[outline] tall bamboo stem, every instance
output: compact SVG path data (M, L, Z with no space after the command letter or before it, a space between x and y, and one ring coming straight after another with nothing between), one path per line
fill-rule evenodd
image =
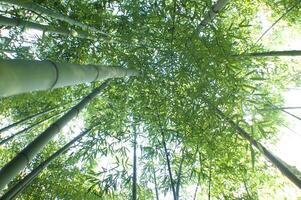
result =
M217 108L215 110L220 117L226 121L237 131L240 136L248 141L255 147L271 162L281 171L283 175L284 175L290 180L298 187L301 189L301 179L290 170L287 166L284 161L281 160L275 156L269 151L260 143L256 141L253 137L242 128L239 126L232 120L226 116L225 117L224 113Z
M66 63L58 63L46 60L47 61L16 60L0 60L0 97L4 97L27 92L39 90L45 90L84 83L119 77L138 75L137 70L131 70L118 67L112 67L100 65L82 65Z
M133 174L132 181L133 179L132 190L132 200L137 200L137 151L136 153L137 149L137 133L136 126L137 125L133 124L133 132L134 136L133 145Z
M223 9L230 0L218 0L208 12L205 16L204 18L199 24L194 32L194 34L200 34L201 29L204 27L215 18L218 13Z
M95 28L82 23L62 14L58 13L55 11L48 8L45 8L35 3L29 3L31 2L25 3L27 2L22 2L19 0L0 0L0 2L4 2L9 4L14 5L21 7L25 9L31 10L37 13L41 14L46 15L55 19L69 23L70 25L77 26L81 28L86 31L89 31L99 33L103 35L104 36L108 36L108 34Z
M256 52L242 55L238 55L240 58L240 56L244 57L242 56L258 57L269 57L286 56L301 56L301 50L290 50L288 51L278 51L262 52Z
M45 33L53 33L65 36L71 36L80 38L85 39L92 39L94 38L90 36L89 33L82 31L69 30L65 28L54 28L50 26L31 22L27 21L17 18L9 18L2 16L0 16L0 25L14 27L19 27L31 29L39 30Z

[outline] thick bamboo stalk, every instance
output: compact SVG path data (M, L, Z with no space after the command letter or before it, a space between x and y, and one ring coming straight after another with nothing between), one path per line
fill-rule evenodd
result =
M55 11L48 8L45 8L39 5L34 3L30 3L22 2L18 0L0 0L0 2L4 2L9 4L14 5L21 7L25 9L31 10L40 14L46 15L55 19L69 23L70 25L77 26L83 29L83 30L88 31L99 33L103 35L104 36L108 36L108 34L95 28L82 23L78 21L74 20L69 17L62 14L58 13Z
M301 189L301 179L290 170L287 166L288 165L283 163L286 163L275 156L269 151L260 143L256 141L253 137L242 128L236 124L236 123L226 116L225 116L223 112L216 108L217 109L215 109L218 115L226 121L237 131L240 136L248 141L255 147L271 162L281 171L283 175L284 175L290 180L298 187Z
M33 170L33 171L26 176L10 189L0 198L3 200L8 200L16 198L25 188L29 186L32 181L38 176L40 172L46 168L52 161L68 150L69 150L72 145L90 132L91 128L84 131L73 139L68 143L61 148L53 154L47 159L34 169Z
M50 89L90 82L111 78L138 75L137 70L131 70L118 67L114 67L94 65L83 65L64 63L57 63L50 61L41 61L19 60L0 60L0 97L5 97L22 93L40 90L48 90Z
M27 164L29 164L32 159L42 150L44 146L48 144L51 139L72 119L94 98L104 89L108 86L109 80L98 87L92 91L89 95L84 98L64 115L50 126L20 152L9 162L0 170L0 190L2 190L21 170L25 168Z
M201 29L206 26L209 22L213 20L216 16L226 5L230 0L218 0L208 12L205 16L204 18L199 24L196 29L194 33L196 34L200 34Z
M89 33L82 31L69 30L65 28L53 28L47 25L44 25L27 21L17 18L9 18L2 16L0 16L0 25L14 27L21 27L23 28L39 30L45 33L53 33L65 36L71 36L80 38L85 39L93 39L89 34Z

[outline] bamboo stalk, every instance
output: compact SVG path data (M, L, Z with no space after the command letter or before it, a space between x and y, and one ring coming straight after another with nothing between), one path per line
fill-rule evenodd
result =
M159 195L157 182L156 173L154 166L153 166L152 170L153 168L153 175L155 188L156 200L159 200Z
M223 9L230 0L218 0L212 7L205 16L204 18L199 24L194 32L194 34L195 34L199 35L202 28L204 27L215 18L218 13Z
M55 11L48 8L45 8L39 5L34 3L30 3L22 2L18 0L0 0L0 2L4 2L9 4L18 6L25 9L31 10L37 13L41 14L46 15L55 19L69 23L70 25L77 26L81 28L86 31L89 31L99 33L103 35L104 36L108 37L108 34L95 28L82 23L62 14L58 13Z
M31 22L23 20L19 18L9 18L2 16L0 16L0 25L14 27L23 27L29 29L33 29L41 31L45 33L53 33L65 36L71 36L80 38L84 39L88 39L93 40L94 38L89 35L89 33L82 31L69 30L65 28L54 28L50 26Z
M171 185L171 187L173 195L174 200L177 200L176 196L176 192L174 184L174 182L172 174L171 165L169 155L166 144L165 139L165 133L164 135L163 131L161 131L162 137L162 142L166 158L167 165L168 169L169 177Z
M139 75L136 70L125 69L118 67L113 67L101 65L82 65L66 63L58 63L50 61L41 61L19 60L0 60L0 97L5 97L22 93L40 90L45 90L84 83L119 77Z
M178 197L180 197L179 195L181 182L182 168L183 162L185 158L184 155L185 149L182 150L182 155L179 168L177 179L176 188L176 196L177 200L181 199Z
M137 200L137 152L136 154L137 146L137 133L136 126L137 125L133 124L133 132L134 136L133 147L133 174L132 181L133 179L132 192L132 200Z
M238 55L238 57L242 57L246 56L253 57L269 57L286 56L301 56L301 50L291 50L287 51L278 51L262 52L257 52L246 54Z
M301 189L301 179L296 175L288 168L286 163L275 156L269 151L260 143L256 141L253 137L242 128L236 124L233 120L224 115L224 113L217 108L215 109L218 115L226 121L237 131L240 136L248 141L255 147L272 163L278 168L280 172L290 180L299 188Z

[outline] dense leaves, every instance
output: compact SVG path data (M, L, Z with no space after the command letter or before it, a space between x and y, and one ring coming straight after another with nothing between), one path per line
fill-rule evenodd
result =
M72 36L66 37L55 34L38 34L31 42L24 42L35 35L24 35L24 29L1 26L1 47L13 52L0 50L0 58L48 59L63 62L86 64L95 63L109 64L138 69L142 73L139 77L114 80L106 92L91 102L70 126L72 130L64 130L35 160L18 178L20 178L68 141L77 132L83 127L99 126L75 145L72 149L52 163L22 194L20 199L129 199L131 195L132 173L132 147L133 125L137 130L137 168L138 181L137 194L140 199L155 199L157 189L161 198L171 196L172 185L178 185L179 199L191 199L195 196L199 199L210 197L218 199L256 199L267 194L259 188L267 188L271 191L282 185L276 182L279 178L270 163L266 162L250 144L242 139L229 124L222 120L206 102L220 109L230 118L246 130L258 141L272 139L282 118L279 110L263 111L266 107L282 104L281 93L288 83L288 77L292 74L288 65L278 65L278 60L274 59L233 56L244 53L263 50L252 41L252 32L254 28L251 23L255 16L259 5L266 4L278 15L294 5L297 7L286 17L289 22L294 23L298 21L298 1L234 1L230 1L227 5L209 25L202 28L199 35L192 34L203 17L211 8L212 1L152 1L58 1L42 1L38 0L33 2L107 33L108 37L92 32L88 33L95 39L80 39ZM36 92L1 99L0 115L10 120L6 123L19 120L38 112L55 107L57 113L66 103L70 108L74 102L88 93L100 83L89 83L50 91ZM79 30L80 28L35 12L6 4L1 5L1 14L10 17L16 17L48 25L54 29L58 27L70 30ZM50 124L51 119L0 147L1 167L30 141ZM49 113L22 125L20 129L29 126L40 119L46 119ZM170 162L170 171L166 165Z

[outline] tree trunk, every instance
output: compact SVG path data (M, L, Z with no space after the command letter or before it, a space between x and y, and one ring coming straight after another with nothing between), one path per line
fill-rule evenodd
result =
M32 129L44 122L56 117L60 115L64 112L66 111L64 110L58 113L48 117L45 119L43 119L31 125L30 126L23 129L4 139L0 141L0 146L10 141L17 136L30 130L31 129Z
M224 115L224 113L217 108L215 109L218 115L226 121L237 131L239 135L248 141L255 147L271 162L281 171L283 175L284 175L290 180L299 188L301 189L301 179L290 170L287 166L288 166L286 163L275 156L270 152L260 143L253 139L252 136L239 126L233 121L231 119Z
M207 14L206 14L204 18L201 22L197 27L194 33L198 35L200 34L201 28L205 27L209 22L213 20L216 16L226 5L230 0L218 0L213 6Z
M137 125L133 124L134 141L133 142L133 176L132 193L132 200L137 200L137 156L136 152L137 144L137 137L136 126Z
M33 169L31 173L30 173L21 180L3 195L1 199L4 200L8 200L16 198L17 195L21 193L24 189L30 185L30 184L34 179L34 178L38 176L40 172L48 166L52 161L58 157L63 153L67 151L73 144L79 140L84 136L89 133L91 129L88 129L86 130L77 136L64 146L53 154L46 160L34 169Z
M250 56L251 57L267 57L271 56L269 57L285 56L301 56L301 50L292 50L288 51L278 51L262 52L258 52L241 55L238 55L238 57Z
M83 83L91 82L111 78L129 76L137 75L138 74L136 70L125 69L118 67L113 67L93 65L83 65L64 63L57 63L50 61L40 61L18 60L0 60L0 97L5 97L17 94L38 90L46 90Z
M27 21L17 18L15 18L13 19L2 16L0 16L0 25L14 27L22 27L30 29L34 29L39 30L45 33L53 33L65 36L71 36L80 38L85 39L93 39L88 33L81 31L69 30L65 28L53 28L47 25L42 25L40 24Z
M103 35L104 36L108 36L108 34L93 27L89 26L77 21L70 18L69 17L52 10L48 8L45 8L37 4L33 3L28 3L20 2L20 0L0 0L0 2L3 2L21 7L25 9L27 9L43 15L46 15L55 19L67 22L68 23L73 26L77 26L82 28L83 30L88 31L99 33Z
M108 86L110 79L92 91L89 95L84 98L64 115L50 126L20 152L9 162L0 170L0 191L23 169L24 169L27 164L29 164L32 159L42 150L44 146L48 144L51 139L72 119L94 98L104 89Z

